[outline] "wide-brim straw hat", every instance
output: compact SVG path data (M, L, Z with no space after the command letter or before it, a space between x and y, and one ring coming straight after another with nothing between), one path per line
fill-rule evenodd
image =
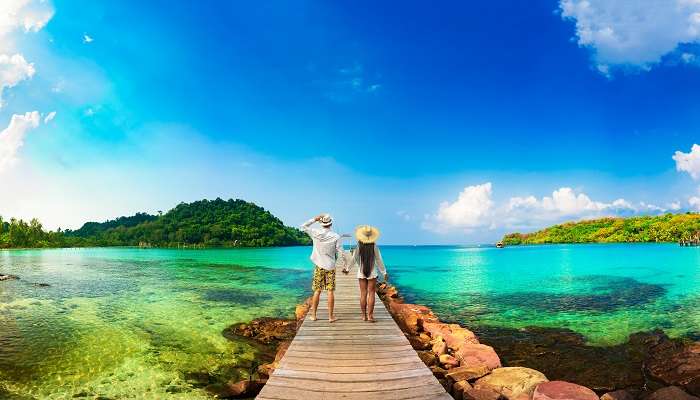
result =
M333 224L333 220L330 214L324 214L323 216L322 214L320 221L319 221L322 226L327 227Z
M378 239L380 235L379 230L375 227L368 225L361 225L356 228L355 233L356 238L359 242L368 244L371 243L375 243Z

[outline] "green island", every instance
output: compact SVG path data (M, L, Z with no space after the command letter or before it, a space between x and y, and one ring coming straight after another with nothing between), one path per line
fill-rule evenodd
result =
M559 224L531 233L510 233L505 235L502 240L504 245L511 245L573 243L619 243L652 242L680 242L697 241L697 235L700 230L700 214L696 213L674 214L669 213L657 216L611 217Z
M298 229L285 226L283 222L261 207L253 203L238 199L223 200L218 198L214 200L202 200L189 203L181 203L164 214L154 215L142 213L103 222L87 222L80 229L47 231L37 219L26 222L20 219L3 220L0 216L0 248L94 247L120 246L165 247L260 247L306 245L310 244L310 239Z

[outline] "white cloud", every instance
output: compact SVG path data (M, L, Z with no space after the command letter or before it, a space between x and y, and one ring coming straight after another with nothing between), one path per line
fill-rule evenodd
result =
M45 116L44 120L44 124L46 124L54 119L57 113L55 112L57 111L51 111Z
M83 43L89 44L90 43L94 41L94 39L90 36L88 34L84 34L83 37Z
M427 218L423 225L424 228L436 231L443 231L454 228L469 229L485 225L487 224L491 213L494 202L492 200L492 184L489 182L483 184L470 186L465 187L458 196L457 200L451 203L447 201L441 203L436 214Z
M662 57L677 50L678 45L698 42L700 38L700 0L643 0L621 1L599 0L560 0L560 7L562 18L575 20L576 26L576 38L579 45L592 49L594 62L601 73L608 76L611 66L623 66L647 69L661 61ZM680 56L685 60L690 56Z
M594 201L586 194L567 187L562 187L539 199L532 195L511 197L498 205L492 198L492 183L465 187L455 202L442 202L435 214L426 216L422 228L441 233L456 229L468 230L479 227L489 228L532 229L563 221L612 216L666 212L665 208L641 202L636 205L622 198L610 202Z
M20 82L31 77L35 74L35 70L33 64L27 62L21 54L16 54L11 56L0 54L0 105L2 105L2 96L5 89L16 86Z
M688 202L690 206L693 210L700 211L700 197L696 196L693 196L688 199Z
M676 163L676 170L686 172L695 180L700 179L700 145L694 143L689 153L684 153L680 151L676 151L672 158Z
M52 17L54 12L50 2L43 0L2 0L0 3L0 38L17 29L22 29L26 32L36 32L42 29Z
M14 114L7 128L0 132L0 172L2 172L16 161L18 151L24 145L24 138L28 131L38 126L40 121L40 115L38 111L34 111L23 114Z
M680 210L681 206L681 204L679 201L676 201L669 203L667 207L671 210L673 211L677 211Z

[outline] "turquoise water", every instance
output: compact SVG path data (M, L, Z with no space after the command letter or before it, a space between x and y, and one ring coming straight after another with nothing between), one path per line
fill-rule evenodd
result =
M210 396L189 378L193 373L206 373L219 380L246 376L246 368L256 351L249 344L227 341L220 332L230 324L262 316L292 317L295 304L308 295L310 278L309 248L288 248L231 250L175 250L115 248L0 251L0 272L19 275L21 280L0 282L0 397L29 398L69 398L80 393L87 396L196 399ZM574 245L495 248L489 247L385 246L382 250L392 280L409 300L432 306L442 318L459 321L471 327L482 326L513 328L532 326L569 328L584 335L592 345L608 345L624 342L630 333L660 328L673 336L697 335L700 331L700 248L684 248L668 244L643 244L635 245Z

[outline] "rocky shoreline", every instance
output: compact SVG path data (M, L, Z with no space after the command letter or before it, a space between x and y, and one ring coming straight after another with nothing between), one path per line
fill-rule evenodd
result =
M458 324L444 323L427 306L405 303L395 286L379 284L377 292L419 356L449 393L457 400L700 400L700 342L671 339L661 332L640 333L631 336L629 343L614 349L602 348L597 352L587 352L595 357L616 357L611 369L602 368L595 358L579 358L584 352L576 352L577 347L586 347L583 337L570 331L545 332L540 328L495 332L481 332L485 337L493 339L497 348L507 348L502 357L490 346L482 343L474 332ZM229 338L247 338L263 345L275 348L274 357L269 357L245 380L206 388L220 398L252 398L259 392L283 356L310 307L310 298L295 308L296 320L261 318L246 324L232 325L222 333ZM518 346L507 346L498 339L499 335L517 342ZM552 351L553 344L561 346L561 352ZM588 374L580 372L587 369L592 372Z

